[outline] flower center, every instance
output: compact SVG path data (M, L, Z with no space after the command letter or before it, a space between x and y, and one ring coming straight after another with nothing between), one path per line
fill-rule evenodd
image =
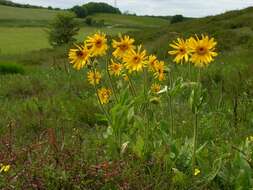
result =
M119 70L119 66L118 65L114 65L114 70Z
M203 55L207 53L207 49L204 47L198 47L197 52L199 55Z
M97 48L101 48L102 46L102 40L100 39L98 39L95 44Z
M140 57L139 56L135 56L133 59L136 64L138 64L140 61Z
M180 48L179 50L181 54L185 54L186 52L187 51L183 48Z
M124 43L120 45L119 44L119 48L123 51L126 51L128 49L128 45Z
M79 50L79 51L76 52L76 55L79 57L83 57L83 52Z

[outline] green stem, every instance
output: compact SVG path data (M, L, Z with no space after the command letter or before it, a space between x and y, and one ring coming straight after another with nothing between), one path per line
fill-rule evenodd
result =
M174 121L173 108L172 97L173 96L169 95L169 107L170 111L171 125L171 135L173 138L174 128Z
M198 125L198 113L195 113L195 120L194 129L193 144L193 148L192 163L192 172L194 176L196 161L196 155L197 141Z
M169 108L170 117L171 123L171 136L173 136L174 132L174 122L173 107L173 99L171 95L169 94L168 93ZM169 85L170 89L172 89L173 83L172 75L170 72L169 77Z
M144 68L143 80L144 84L143 82L144 94L145 101L144 106L144 110L146 122L147 125L149 125L148 110L148 81L147 70L148 69Z
M108 67L108 60L106 60L106 68L110 83L110 85L112 89L114 96L117 102L118 104L119 102L116 92L113 82L113 81L110 74Z
M96 82L96 81L95 79L94 87L96 94L100 107L102 111L105 115L109 123L111 124L111 120L109 115L105 109L99 97L98 90ZM94 61L92 61L92 69L95 77L95 68Z
M193 148L192 163L192 174L194 175L196 164L196 152L197 146L198 130L198 116L199 110L200 109L196 110L194 114L195 118L194 130L193 141ZM201 68L199 68L198 73L198 83L200 86L201 88Z
M130 87L132 90L133 96L136 96L136 91L133 84L132 80L129 74L127 74L127 76L129 81Z
M200 84L201 82L201 68L199 68L198 71L198 78L197 79Z

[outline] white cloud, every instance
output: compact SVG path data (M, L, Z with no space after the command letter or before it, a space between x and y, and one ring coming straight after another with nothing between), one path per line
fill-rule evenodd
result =
M117 4L119 8L123 11L128 11L142 15L148 14L149 15L169 15L182 14L186 16L198 17L203 16L218 14L230 10L239 9L244 8L249 6L253 6L253 0L208 0L210 1L202 0L144 0L146 1L140 0L117 0ZM27 3L35 5L52 6L54 7L69 8L77 4L83 4L91 1L88 0L15 0L15 2L23 3ZM114 0L93 0L93 2L105 2L114 5Z

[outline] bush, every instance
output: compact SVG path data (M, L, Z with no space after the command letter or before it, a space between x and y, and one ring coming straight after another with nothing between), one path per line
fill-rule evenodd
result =
M24 70L22 66L15 63L0 63L0 74L24 74Z
M71 10L75 13L78 18L86 18L84 17L88 16L88 11L86 7L76 6L74 6Z
M121 14L120 10L119 9L109 5L106 3L97 3L91 2L89 3L88 3L82 6L82 7L86 8L89 14L89 15L97 13L108 13Z
M78 34L79 28L78 22L77 22L73 19L75 18L73 14L69 13L59 13L53 21L49 26L49 32L48 30L49 37L49 41L51 45L55 47L57 46L61 46L75 41L75 40L74 36Z
M93 23L93 19L91 17L87 17L85 20L85 23L89 26L91 26Z
M172 17L171 20L171 24L172 24L184 21L184 17L181 15L176 15Z

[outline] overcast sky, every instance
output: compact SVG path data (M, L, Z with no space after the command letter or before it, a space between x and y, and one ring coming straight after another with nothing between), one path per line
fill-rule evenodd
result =
M169 15L182 14L185 16L198 17L217 14L222 13L229 10L239 9L244 8L249 6L253 6L253 0L117 0L117 7L122 11L129 11L132 13L136 13L139 15ZM64 8L69 8L75 5L80 4L78 5L84 4L91 1L87 0L14 0L15 2L32 4L35 5L50 6ZM94 2L105 2L114 5L114 0L91 0Z

